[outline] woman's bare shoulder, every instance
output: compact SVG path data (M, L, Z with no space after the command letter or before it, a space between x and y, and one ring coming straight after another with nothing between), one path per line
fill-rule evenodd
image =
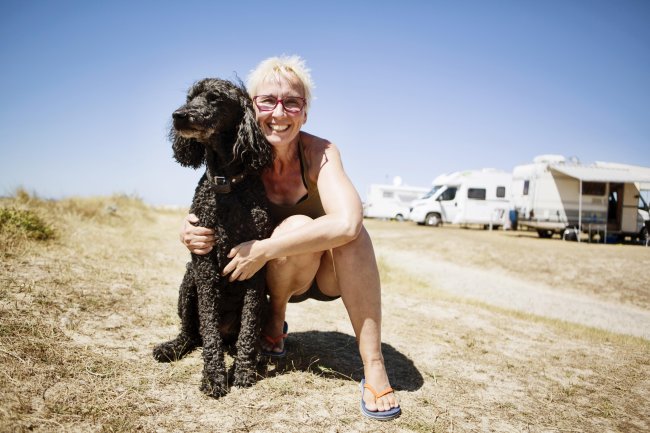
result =
M301 132L301 138L303 145L303 149L308 166L309 175L312 180L316 181L319 177L320 170L327 164L334 162L336 166L341 166L339 151L335 144L328 140L305 132Z
M334 143L326 139L301 131L301 140L303 144L303 150L306 156L310 160L320 161L324 155L334 152L338 155L338 149Z

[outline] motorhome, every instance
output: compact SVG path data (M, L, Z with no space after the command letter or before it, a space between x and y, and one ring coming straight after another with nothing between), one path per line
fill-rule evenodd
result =
M580 164L576 159L568 160L560 155L542 155L535 158L532 164L519 165L513 169L512 193L512 204L517 215L517 224L537 231L539 237L549 237L558 234L564 237L570 231L579 241L581 233L586 233L592 238L596 236L606 242L609 236L616 237L647 238L648 203L643 196L642 185L650 184L650 172L619 164L600 163L587 166Z
M426 196L412 202L408 219L422 225L437 226L446 223L465 225L477 224L492 228L502 226L508 222L509 200L512 173L491 169L483 169L455 172L450 174L438 176L433 183L433 187Z
M396 185L371 184L370 186L366 201L364 204L364 217L371 218L394 219L400 221L405 220L408 216L410 203L428 192L429 188L401 185L398 181Z

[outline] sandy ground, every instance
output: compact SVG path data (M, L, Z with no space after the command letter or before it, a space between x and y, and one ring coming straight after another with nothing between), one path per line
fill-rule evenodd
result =
M406 272L430 282L433 287L459 297L481 301L494 306L602 329L613 332L642 337L650 340L650 311L612 301L601 300L584 294L555 289L542 282L530 281L507 275L498 270L489 270L459 265L429 257L420 253L382 249L380 255Z
M164 212L107 223L81 223L57 244L7 259L2 265L0 308L0 431L270 432L650 432L650 296L646 270L650 268L650 249L638 246L592 245L541 239L526 233L420 227L409 223L366 221L381 267L383 288L383 350L389 374L403 406L403 416L391 423L375 423L360 416L358 383L363 369L343 302L322 303L311 301L288 306L288 357L279 363L269 363L256 386L234 390L218 401L199 392L202 363L200 349L175 364L159 364L150 356L153 345L177 334L176 297L188 255L176 239L181 213Z

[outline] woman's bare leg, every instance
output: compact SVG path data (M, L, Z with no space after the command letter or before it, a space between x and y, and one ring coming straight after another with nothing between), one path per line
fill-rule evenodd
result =
M275 337L282 334L287 304L291 296L301 294L308 290L319 268L323 252L278 258L267 263L267 285L269 290L271 314L268 320L263 327L263 334L271 337ZM308 216L297 215L288 218L279 225L273 233L272 237L290 230L311 220ZM262 345L265 350L274 350L278 352L282 352L282 343L277 344L274 349L266 340L262 340Z
M359 235L354 241L330 251L276 259L267 263L267 280L271 301L271 315L263 330L264 334L273 337L282 334L287 304L291 296L300 294L308 290L312 282L316 278L320 291L329 296L341 296L350 318L357 340L364 367L365 381L379 392L390 386L381 351L381 294L378 269L371 240L364 227ZM376 402L372 393L366 392L364 396L368 410L387 410L398 405L394 392L382 397ZM296 215L287 219L275 229L273 236L308 222L308 217ZM283 347L279 346L274 350L281 351Z
M377 264L371 240L366 230L363 227L360 234L354 241L333 250L334 265L336 270L336 275L342 298L348 312L358 343L360 353L364 367L364 373L366 382L379 392L390 386L381 349L381 291ZM367 409L383 411L399 405L394 393L387 394L376 401L372 393L364 392L364 398ZM328 294L323 286L323 292Z

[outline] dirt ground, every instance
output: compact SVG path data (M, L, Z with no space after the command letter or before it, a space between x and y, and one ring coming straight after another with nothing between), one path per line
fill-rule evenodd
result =
M478 300L492 305L510 309L650 339L650 286L647 271L650 267L650 250L641 246L623 245L609 245L563 241L559 239L540 239L534 231L490 231L452 227L428 228L410 224L368 221L380 257L390 265L395 264L401 269L426 281L426 285L432 286L463 298Z
M259 382L249 389L235 389L219 400L208 398L198 391L202 365L200 349L177 363L159 364L150 356L153 345L177 333L176 294L189 255L176 240L182 212L123 207L106 216L90 216L78 211L57 212L56 224L63 234L56 241L3 252L0 280L0 431L300 432L650 432L650 288L646 271L650 268L650 248L628 245L598 245L537 238L533 233L423 227L408 223L366 220L379 259L383 285L383 349L391 380L400 398L404 415L388 424L366 420L359 413L361 366L352 330L341 300L325 304L311 301L289 306L288 358L265 365Z

